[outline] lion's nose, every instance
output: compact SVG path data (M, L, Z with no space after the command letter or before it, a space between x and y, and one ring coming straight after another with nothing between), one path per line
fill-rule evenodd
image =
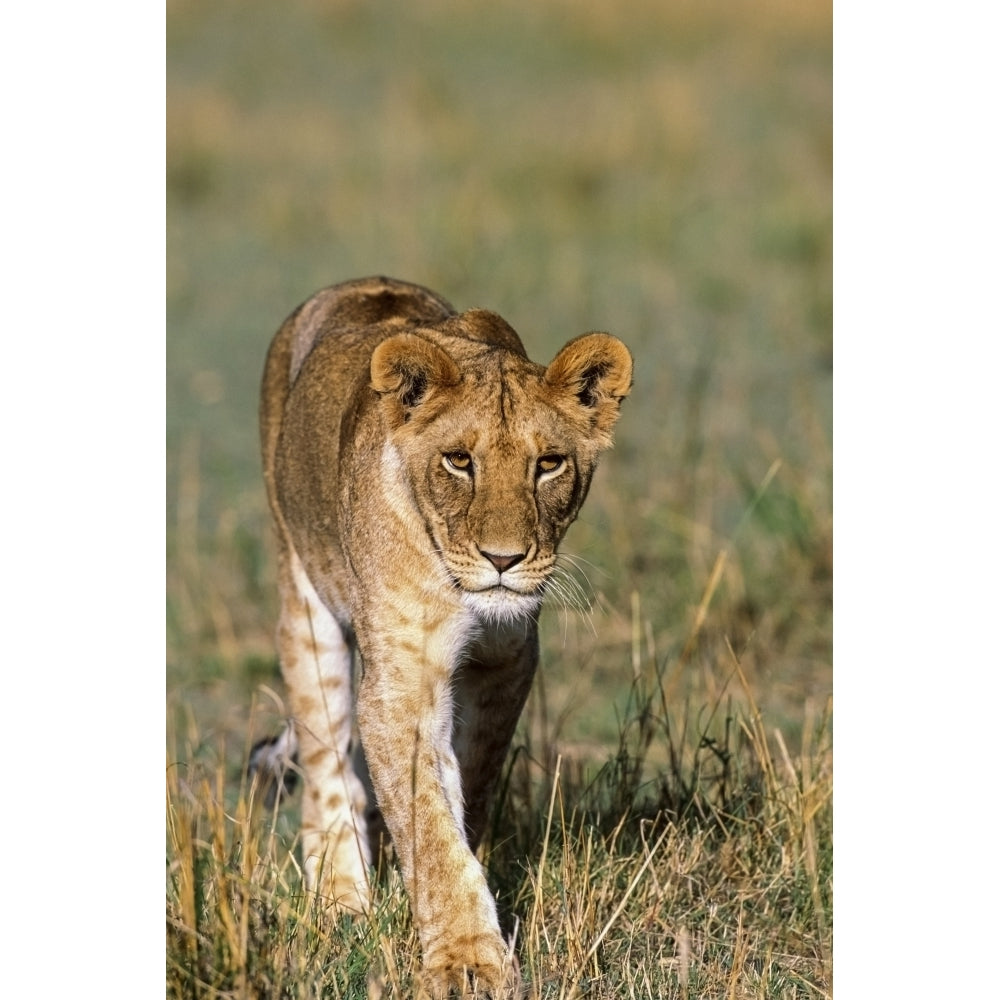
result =
M482 555L494 566L498 573L502 573L513 566L520 562L526 557L526 553L504 554L497 554L480 550Z

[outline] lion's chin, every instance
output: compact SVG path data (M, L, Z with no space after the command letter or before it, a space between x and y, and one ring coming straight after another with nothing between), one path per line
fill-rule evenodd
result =
M462 603L486 624L505 624L533 616L538 612L542 601L542 592L526 594L501 586L497 586L476 591L464 591Z

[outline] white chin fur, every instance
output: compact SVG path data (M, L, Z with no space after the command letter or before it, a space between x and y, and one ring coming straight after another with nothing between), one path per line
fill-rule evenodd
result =
M486 590L471 592L467 591L463 593L463 604L486 623L508 623L529 616L537 611L543 599L541 593L528 595L518 593L505 588L494 588Z

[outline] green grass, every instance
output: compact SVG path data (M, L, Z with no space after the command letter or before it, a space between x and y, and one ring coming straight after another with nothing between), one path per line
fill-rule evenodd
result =
M368 924L330 926L302 895L294 851L294 803L271 821L249 815L239 779L249 741L276 727L284 711L272 640L276 614L273 549L257 458L256 396L266 346L283 317L318 286L379 272L427 284L461 307L490 306L510 320L539 362L586 329L606 329L627 341L637 359L636 383L586 506L564 544L593 603L589 613L551 606L543 618L543 670L518 734L505 816L498 819L489 854L491 880L519 931L522 967L545 995L625 996L815 996L830 993L830 721L832 617L831 270L831 14L829 5L670 2L489 4L320 2L168 3L168 333L167 412L168 995L364 996L370 968L383 977L385 995L408 989L417 955L397 880L387 875L383 907ZM557 760L561 773L551 825L548 807ZM640 876L647 853L664 830L666 838Z

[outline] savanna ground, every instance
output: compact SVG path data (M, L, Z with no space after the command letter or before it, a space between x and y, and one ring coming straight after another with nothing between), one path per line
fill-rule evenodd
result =
M282 690L271 639L276 618L273 549L256 450L256 392L267 343L283 317L319 286L378 272L426 284L460 307L490 306L519 330L533 359L546 362L570 336L603 328L625 339L637 360L635 385L581 517L564 544L590 608L550 606L543 617L543 668L520 728L484 856L508 929L514 932L529 995L545 997L814 997L832 994L831 11L828 3L503 1L482 5L435 2L170 2L167 6L168 55L167 996L174 997L402 997L414 992L419 956L397 875L382 872L376 912L364 920L332 922L303 891L296 852L294 801L270 816L251 806L242 773L250 743L280 726Z

